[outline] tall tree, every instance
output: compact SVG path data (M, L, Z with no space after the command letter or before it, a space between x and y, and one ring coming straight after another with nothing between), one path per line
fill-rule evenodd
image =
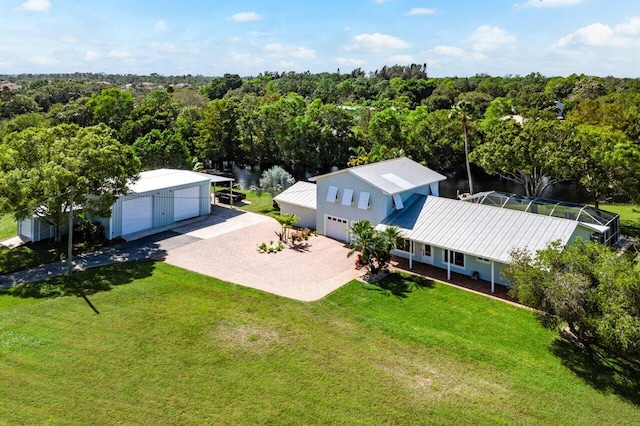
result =
M609 127L583 125L577 127L577 140L581 151L579 163L581 167L577 173L578 182L591 194L595 207L599 209L599 203L612 197L619 196L626 198L636 198L640 192L640 147L628 140L624 133L614 130Z
M544 326L552 329L566 324L576 338L585 345L596 345L604 347L616 354L632 355L637 357L640 353L640 271L634 269L631 260L618 256L606 246L593 242L585 242L580 240L567 247L563 247L557 242L534 254L525 249L518 249L511 253L512 260L503 273L512 284L510 293L523 303L536 309L536 314Z
M477 146L471 154L471 160L482 167L489 174L497 175L522 185L527 196L541 197L546 188L559 182L573 179L580 163L580 151L575 138L575 127L571 124L554 120L526 120L522 125L513 120L503 120L487 128L484 143Z
M104 125L83 128L64 124L49 128L29 128L21 132L10 134L0 146L0 206L14 214L18 221L34 214L44 218L56 228L56 239L60 237L59 227L67 222L67 214L69 207L69 196L72 192L74 207L80 206L86 213L107 217L110 208L117 196L126 193L128 184L137 174L140 164L130 147L121 145L113 136L113 131Z
M469 156L470 151L469 142L469 133L475 117L475 107L471 102L465 101L459 101L452 109L448 118L458 120L460 123L464 138L464 142L465 164L468 178L469 188L469 193L474 194L473 180Z

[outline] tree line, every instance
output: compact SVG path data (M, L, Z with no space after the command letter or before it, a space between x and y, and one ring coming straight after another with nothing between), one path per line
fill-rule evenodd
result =
M458 171L469 175L469 191L473 192L473 175L482 172L500 176L521 184L525 194L540 196L546 187L560 181L575 181L592 194L595 203L615 197L626 199L637 197L640 186L640 80L590 76L546 77L534 72L526 76L428 78L425 65L385 67L368 74L358 68L348 73L266 72L252 78L231 74L197 81L192 87L177 87L175 77L152 76L162 89L125 85L126 77L106 79L104 75L67 75L68 79L14 79L21 88L0 90L0 135L3 144L20 139L28 147L34 130L73 124L79 128L104 125L114 140L134 153L143 169L162 167L190 168L194 161L293 166L322 170L404 155L441 172ZM128 81L140 82L142 76Z

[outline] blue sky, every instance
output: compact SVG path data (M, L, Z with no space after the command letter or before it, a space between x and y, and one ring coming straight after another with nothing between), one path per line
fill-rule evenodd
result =
M247 76L266 71L349 71L359 67L368 72L392 64L427 63L429 75L435 77L473 75L479 73L501 76L539 72L547 76L580 73L603 76L640 77L640 0L336 0L314 1L250 0L3 0L3 10L0 16L0 74L56 72L92 72L171 75L196 74L215 76L228 72Z

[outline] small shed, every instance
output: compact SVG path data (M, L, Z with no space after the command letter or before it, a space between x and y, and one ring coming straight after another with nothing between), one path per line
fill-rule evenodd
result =
M288 214L294 214L300 218L296 225L302 227L316 229L316 209L317 197L315 184L307 182L299 181L277 196L274 199L280 206L281 213Z

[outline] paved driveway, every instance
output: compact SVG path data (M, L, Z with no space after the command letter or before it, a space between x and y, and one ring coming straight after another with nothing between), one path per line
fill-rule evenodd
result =
M165 260L170 264L244 286L250 287L302 301L312 301L320 299L361 274L354 267L355 258L346 258L348 248L342 243L322 236L310 237L306 245L299 249L285 248L282 252L268 254L258 252L257 247L260 243L278 240L275 231L280 231L280 225L273 219L265 216L229 209L229 217L211 225L195 224L190 227L173 229L177 232L203 239L168 251ZM225 214L222 209L213 214Z

